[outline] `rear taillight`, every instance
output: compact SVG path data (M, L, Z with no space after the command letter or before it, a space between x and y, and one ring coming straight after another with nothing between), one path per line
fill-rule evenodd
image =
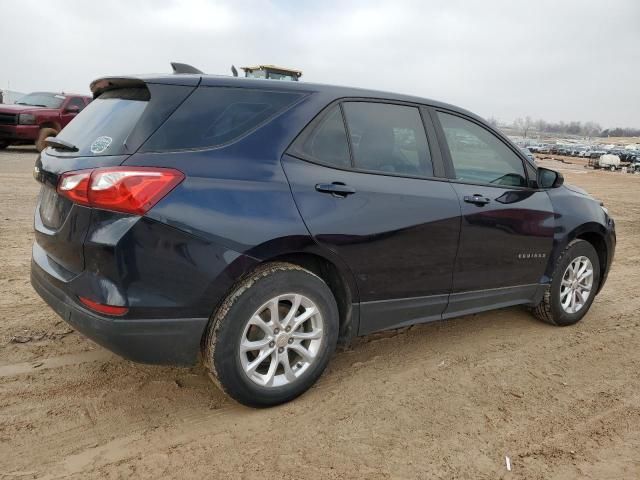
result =
M110 167L90 170L84 170L68 172L61 176L57 189L58 193L76 203L96 208L140 215L144 214L184 179L184 174L177 170L164 168L142 167Z

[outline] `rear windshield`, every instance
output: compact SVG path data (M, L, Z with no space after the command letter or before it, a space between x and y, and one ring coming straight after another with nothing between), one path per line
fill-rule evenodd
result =
M58 138L72 144L80 150L75 155L85 156L106 155L119 155L127 153L126 142L127 138L139 120L148 103L150 96L149 91L145 88L123 88L107 91L102 94L85 108L58 134Z
M303 94L294 92L269 91L254 89L218 87L200 87L189 97L150 138L143 146L142 151L154 151L192 149L214 147L230 142L256 128L301 98Z

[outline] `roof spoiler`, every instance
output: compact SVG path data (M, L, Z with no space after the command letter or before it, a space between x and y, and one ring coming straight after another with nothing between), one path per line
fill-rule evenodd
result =
M174 74L205 74L202 71L188 64L175 62L171 62L172 69Z
M145 83L143 80L135 78L119 77L106 77L104 78L97 79L90 83L90 88L94 99L106 91L118 88L134 88L145 87Z

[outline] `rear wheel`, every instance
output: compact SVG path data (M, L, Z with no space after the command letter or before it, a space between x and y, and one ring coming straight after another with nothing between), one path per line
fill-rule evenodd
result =
M324 281L312 273L296 265L285 263L271 263L261 267L236 287L217 311L208 329L204 344L204 363L225 392L241 403L251 406L272 406L291 400L309 389L323 372L336 346L338 333L338 310L333 294Z
M550 286L546 290L541 303L533 309L535 316L541 320L551 324L561 326L572 325L582 319L589 309L596 294L600 278L600 271L598 254L589 242L582 240L573 240L565 249L557 261Z
M39 152L45 149L47 145L46 145L45 141L47 137L55 137L58 133L55 129L51 128L41 128L38 137L36 141L36 147Z

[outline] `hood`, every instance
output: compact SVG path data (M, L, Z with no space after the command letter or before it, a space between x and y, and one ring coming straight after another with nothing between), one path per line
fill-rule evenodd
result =
M591 195L585 190L579 187L570 184L564 183L564 187L573 192L576 193L589 197L591 197Z
M34 111L55 110L50 108L42 107L27 105L5 104L0 104L0 112L9 113L25 113L30 111Z

